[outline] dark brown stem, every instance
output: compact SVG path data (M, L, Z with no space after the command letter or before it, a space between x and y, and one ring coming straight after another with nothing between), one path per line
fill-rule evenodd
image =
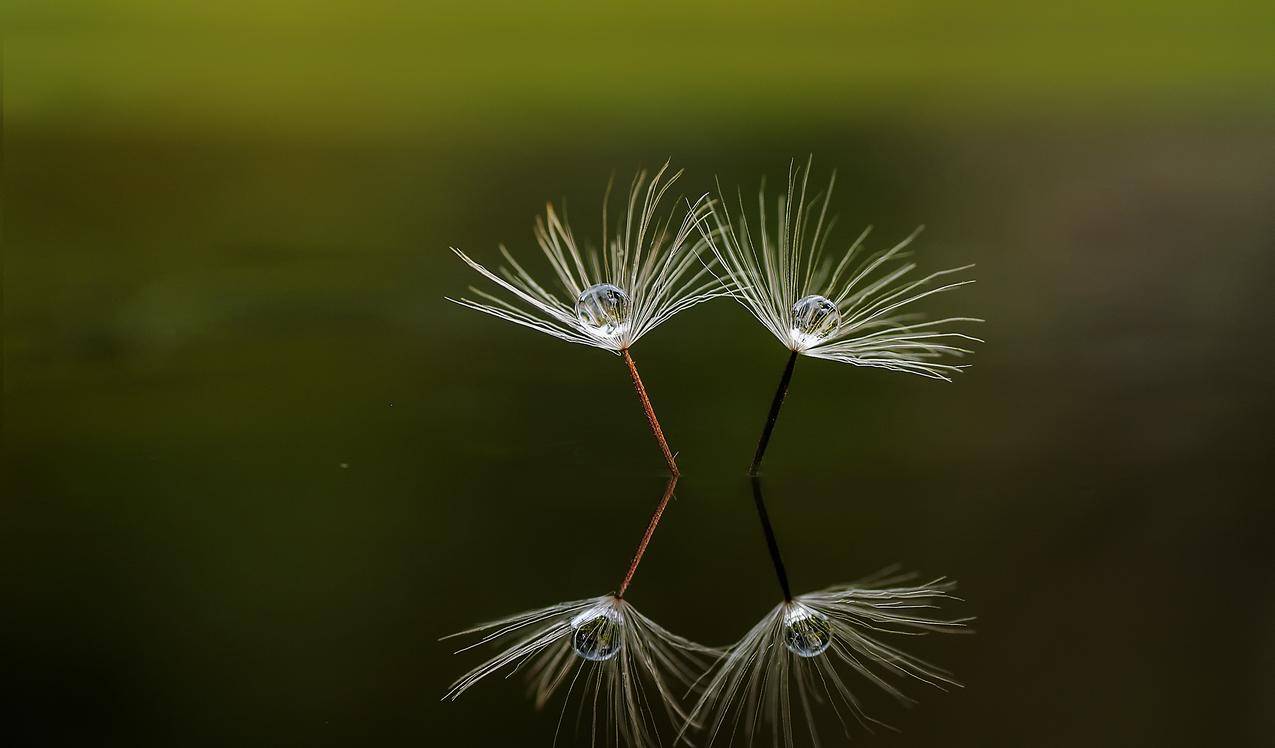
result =
M674 456L661 428L646 390L632 358L627 348L620 351L622 356L629 369L632 380L648 420L651 429L660 446L667 464L674 478L680 475Z
M793 351L788 360L774 397L748 473L751 477L757 475L782 405L785 399L794 370L798 355L797 351Z
M678 476L675 472L669 479L662 498L651 517L649 523L616 595L617 598L622 598L627 590L655 531L661 519L665 509L671 498L678 480Z
M751 479L754 500L760 521L762 525L767 545L777 577L786 601L792 600L789 582L776 537L769 518L762 492L760 478L754 475Z

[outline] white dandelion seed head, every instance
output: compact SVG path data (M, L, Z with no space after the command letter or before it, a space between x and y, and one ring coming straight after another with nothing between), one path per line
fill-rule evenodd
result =
M954 583L941 579L914 586L898 586L911 575L890 575L889 570L873 578L796 597L775 607L737 643L725 651L706 676L707 683L687 722L701 722L708 734L707 744L751 743L767 735L776 746L794 744L793 701L800 710L799 717L806 722L813 742L818 744L813 704L828 702L849 737L851 720L866 728L885 725L865 713L852 681L861 678L901 700L910 701L891 681L892 677L917 680L940 688L959 684L945 671L911 655L886 640L896 635L967 631L963 625L970 619L944 619L932 613L944 601L953 600Z
M567 222L549 203L544 216L536 220L535 237L549 264L555 283L542 284L501 246L506 265L494 272L454 247L457 257L506 292L501 297L470 287L476 298L449 299L459 304L566 341L617 352L631 347L643 336L682 311L710 299L729 295L712 269L713 259L703 257L711 230L703 225L709 218L712 202L706 194L693 203L679 198L667 211L660 208L681 171L666 177L670 165L666 163L649 179L644 171L635 175L620 219L611 227L608 207L610 187L603 208L602 249L581 248Z
M735 298L788 349L803 355L947 380L966 367L948 361L972 353L965 344L983 341L963 333L947 330L944 326L983 321L975 318L955 317L928 321L912 311L920 300L975 282L971 279L945 281L947 277L968 271L971 265L915 277L916 264L905 260L905 251L920 230L889 249L870 253L862 247L870 229L863 232L841 257L831 256L825 252L835 220L828 211L836 175L823 193L810 196L808 189L810 161L803 167L790 168L787 190L769 205L763 186L758 199L759 219L750 222L740 194L737 215L732 215L725 197L710 207L712 219L701 230L719 269L714 269Z
M608 595L595 598L558 604L487 623L452 636L474 635L479 638L460 652L488 644L502 648L496 655L459 678L444 695L444 700L454 700L489 674L525 672L537 708L543 707L565 684L567 692L559 719L559 731L573 695L578 693L578 706L582 718L588 712L595 742L604 745L659 746L661 720L672 729L691 721L678 699L692 686L719 652L670 633L636 611L627 601Z

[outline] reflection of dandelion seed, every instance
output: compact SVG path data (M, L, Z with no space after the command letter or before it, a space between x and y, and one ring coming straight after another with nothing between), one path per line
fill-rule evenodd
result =
M613 236L607 233L608 209L603 207L603 250L581 251L569 226L549 204L544 219L536 219L536 238L566 296L565 301L539 284L502 246L501 251L509 266L494 273L456 249L452 249L464 262L509 293L521 306L474 288L469 289L483 300L451 299L457 303L569 342L605 349L623 357L653 431L671 471L678 469L629 351L639 339L681 311L724 294L718 281L699 260L705 243L700 237L708 234L701 225L712 206L706 197L687 207L677 231L671 231L675 210L660 218L656 215L661 201L681 171L664 180L667 162L648 183L644 171L638 174L631 185L626 211Z
M916 280L905 280L917 265L899 262L916 233L890 249L864 256L860 248L869 231L864 231L841 258L823 256L834 219L827 214L833 183L823 195L807 199L809 161L804 169L790 169L787 192L777 200L774 236L768 227L765 188L759 197L760 219L755 231L741 213L737 221L727 211L724 200L713 208L715 227L704 234L736 299L791 352L754 457L750 472L757 473L799 355L947 380L964 367L937 361L944 356L959 357L971 351L958 345L961 341L981 342L968 335L934 329L944 324L981 321L973 318L957 317L924 322L919 315L900 311L920 299L974 282L970 279L936 286L935 280L973 266L936 272Z
M581 689L580 710L590 709L594 738L605 744L642 746L659 744L655 700L669 722L685 724L691 719L678 703L676 692L690 687L705 668L705 657L721 654L671 633L639 613L623 598L676 486L676 476L670 480L616 594L560 604L487 623L453 636L482 633L481 639L460 651L485 644L513 640L503 651L458 679L443 698L453 700L487 676L505 669L527 671L537 709L543 706L565 682L569 695L578 685ZM569 701L563 703L563 717Z
M865 726L880 723L867 715L843 674L848 671L859 675L898 699L908 701L906 696L886 679L890 675L910 677L937 687L957 684L946 672L883 641L882 634L911 634L961 631L965 620L945 620L927 614L950 596L954 583L941 579L914 586L896 586L911 576L884 574L852 584L796 596L792 595L775 536L767 514L759 480L753 478L754 498L784 599L717 661L712 675L690 715L693 720L703 719L711 743L724 736L727 743L740 731L750 745L758 732L769 731L774 744L793 745L792 707L793 693L808 725L813 742L818 743L811 700L830 703L848 735L848 717Z

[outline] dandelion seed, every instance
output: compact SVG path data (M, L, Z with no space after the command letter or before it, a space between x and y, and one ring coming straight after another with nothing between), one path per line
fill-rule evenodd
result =
M513 297L513 302L471 287L478 299L448 299L464 306L569 342L608 350L623 357L652 430L671 472L678 473L677 465L629 351L638 340L675 315L695 305L728 294L701 255L712 232L704 226L713 204L705 195L693 204L687 202L678 229L672 230L679 208L660 215L660 206L670 187L681 175L680 170L665 180L667 162L648 182L646 172L639 172L632 181L624 214L612 233L608 233L608 209L604 200L602 233L603 249L582 251L566 221L548 204L545 217L536 221L535 237L549 263L563 298L539 282L502 246L501 251L508 265L493 273L460 250L452 249L463 261Z
M530 682L530 692L538 709L544 706L565 684L567 692L557 726L560 731L573 693L578 687L581 718L587 709L595 743L632 746L660 745L660 721L674 726L689 723L691 718L679 701L678 694L692 687L712 659L722 654L669 632L638 612L624 597L677 484L675 475L669 482L616 593L584 600L562 603L487 623L452 636L480 635L479 639L461 651L488 644L503 645L502 651L455 681L443 699L454 700L485 677L504 671L525 671Z
M886 641L886 636L961 631L967 619L942 619L929 612L951 598L954 583L941 578L918 585L904 585L912 576L887 571L856 583L793 597L762 496L760 480L753 478L754 498L784 599L717 661L682 733L689 732L690 722L702 722L710 744L719 740L729 743L739 736L749 745L766 732L774 745L794 745L793 703L795 699L814 743L818 744L812 702L830 704L848 736L852 720L867 729L885 724L867 715L850 682L850 675L860 677L898 699L910 701L889 679L893 676L914 679L940 688L959 685L947 672L909 654Z
M905 251L920 230L889 249L869 254L863 248L866 229L840 258L824 255L834 220L828 213L835 176L826 192L807 199L810 161L804 168L790 168L787 190L774 204L774 228L772 233L764 188L759 197L760 221L754 226L746 219L741 195L739 218L731 216L723 200L711 208L714 221L702 231L720 268L723 282L731 288L733 296L791 352L755 452L750 474L757 474L799 355L947 380L965 367L940 360L972 353L964 344L981 341L966 334L942 330L944 325L982 321L961 316L924 322L910 307L923 299L974 282L968 279L942 283L945 277L968 270L972 265L942 271L912 279L915 263L904 261Z

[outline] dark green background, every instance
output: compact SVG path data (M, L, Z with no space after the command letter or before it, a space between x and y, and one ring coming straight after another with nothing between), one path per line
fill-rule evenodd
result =
M842 239L871 222L877 247L926 223L918 255L932 269L976 261L978 284L930 304L930 310L987 317L974 368L952 385L803 359L767 462L767 492L795 587L803 591L854 579L891 563L957 578L977 635L918 640L914 650L952 669L968 686L948 694L911 687L921 704L907 711L862 688L874 714L903 731L858 737L863 745L1255 745L1275 730L1275 556L1269 494L1272 273L1275 227L1275 19L1265 3L1223 11L1156 2L1024 10L1007 3L939 11L910 6L605 8L290 2L10 3L4 37L4 653L7 729L35 744L549 745L556 714L535 714L516 682L490 680L455 704L437 703L448 682L478 661L435 640L482 619L614 589L665 480L621 361L492 320L442 301L477 280L446 247L494 260L499 242L537 264L530 224L546 199L566 198L578 235L594 237L605 180L674 158L688 191L782 179L790 159L814 153L817 171L838 170ZM735 640L778 599L743 473L785 352L739 308L724 302L691 309L634 349L686 477L628 597L670 630L713 645Z

